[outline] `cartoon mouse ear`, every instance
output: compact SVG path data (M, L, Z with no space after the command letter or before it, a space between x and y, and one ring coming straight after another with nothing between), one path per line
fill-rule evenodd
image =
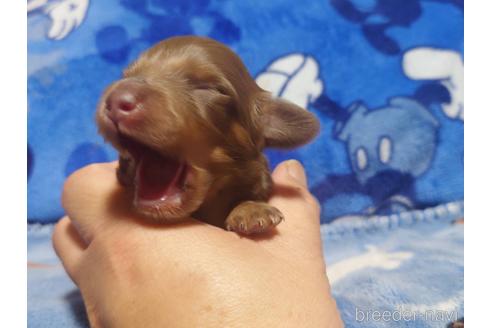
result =
M310 141L317 136L320 127L318 119L310 112L290 102L277 98L269 97L260 104L261 119L261 123L263 127L263 132L266 143L266 147L285 148L292 148L300 146Z

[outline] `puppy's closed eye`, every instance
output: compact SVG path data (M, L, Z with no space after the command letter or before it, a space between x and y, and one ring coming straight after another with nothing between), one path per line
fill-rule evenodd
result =
M207 90L214 91L223 95L231 97L234 96L235 92L234 93L233 88L227 80L221 76L217 74L193 74L185 77L190 86L195 90Z

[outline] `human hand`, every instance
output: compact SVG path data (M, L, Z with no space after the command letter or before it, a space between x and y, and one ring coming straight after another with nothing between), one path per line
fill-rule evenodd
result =
M288 161L279 165L273 173L274 191L270 203L284 213L285 219L272 233L247 238L192 219L179 224L169 225L150 224L139 219L131 210L131 196L116 180L116 163L91 165L78 171L68 178L63 192L63 204L67 214L56 226L53 236L54 247L68 274L81 290L91 326L96 327L338 327L342 325L325 272L319 223L319 204L306 188L306 178L301 165L295 161Z

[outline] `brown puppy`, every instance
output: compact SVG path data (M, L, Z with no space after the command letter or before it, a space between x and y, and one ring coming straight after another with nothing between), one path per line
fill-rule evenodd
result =
M145 216L164 222L173 222L192 216L203 221L244 234L262 232L278 224L283 219L282 212L264 202L269 198L272 183L266 160L262 152L263 147L289 148L302 145L317 135L320 124L311 113L291 103L274 98L256 84L237 55L224 45L208 38L187 36L170 38L159 43L144 53L124 71L124 78L111 84L104 93L97 111L97 121L100 132L120 153L118 178L123 185L134 190L134 208Z

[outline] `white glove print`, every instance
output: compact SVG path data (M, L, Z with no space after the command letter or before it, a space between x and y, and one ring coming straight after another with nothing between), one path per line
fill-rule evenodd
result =
M50 3L44 8L44 12L48 14L52 20L52 24L48 33L48 37L52 39L59 40L64 38L75 28L79 26L84 19L86 15L89 3L89 0L62 0L64 1Z
M417 80L438 80L441 84L447 88L451 96L451 102L448 104L442 104L442 111L450 118L464 120L464 68L462 59L459 53L451 50L422 47L407 51L404 55L403 60L403 69L405 73L410 79Z

